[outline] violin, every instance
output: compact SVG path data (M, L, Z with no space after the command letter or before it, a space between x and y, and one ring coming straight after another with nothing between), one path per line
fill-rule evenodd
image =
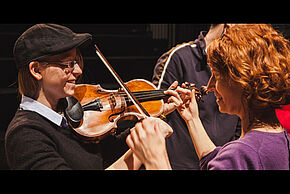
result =
M67 97L67 107L65 110L65 116L69 123L80 138L87 142L94 142L96 143L103 139L110 134L115 134L118 129L132 128L141 119L147 116L158 117L163 113L164 100L170 96L163 93L167 90L157 90L155 85L148 81L143 79L135 79L125 83L122 82L114 70L110 69L120 82L121 88L114 90L108 90L103 88L99 85L81 84L76 85L74 96ZM191 89L195 89L196 98L199 102L202 96L207 94L206 88L202 87L200 91L195 85L187 83L187 88ZM96 46L98 53L104 63L108 63L101 53Z

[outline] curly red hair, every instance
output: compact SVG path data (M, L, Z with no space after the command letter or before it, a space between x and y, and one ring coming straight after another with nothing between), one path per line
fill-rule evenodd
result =
M274 109L286 104L290 104L290 69L289 65L290 55L290 45L288 40L284 38L281 34L274 30L271 25L263 24L237 24L227 29L222 38L217 39L210 44L207 51L208 63L211 67L218 71L221 76L234 81L240 83L244 91L248 104L249 109L252 115L261 115L259 119L262 120L266 110L274 113Z

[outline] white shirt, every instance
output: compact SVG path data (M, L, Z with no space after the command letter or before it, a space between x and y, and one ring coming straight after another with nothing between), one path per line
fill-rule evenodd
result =
M53 110L35 100L31 98L24 95L22 95L22 99L21 101L20 108L24 110L28 110L36 112L49 120L59 126L62 126L62 122L66 121L64 122L67 124L65 117L64 117Z

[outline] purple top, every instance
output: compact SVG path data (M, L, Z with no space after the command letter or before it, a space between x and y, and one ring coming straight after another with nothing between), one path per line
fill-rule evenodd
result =
M253 130L248 132L245 136L238 140L233 141L228 143L221 147L218 147L214 150L202 158L201 157L200 163L201 169L214 170L289 170L289 144L290 138L285 131L280 133L274 133L264 132Z

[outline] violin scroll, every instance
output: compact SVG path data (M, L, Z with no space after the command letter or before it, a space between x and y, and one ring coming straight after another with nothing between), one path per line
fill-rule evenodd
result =
M188 89L193 90L194 88L195 92L195 97L198 103L199 101L203 102L202 97L203 96L208 95L208 91L206 86L201 86L201 87L199 90L196 86L196 84L187 82L183 83L185 84L185 88Z

